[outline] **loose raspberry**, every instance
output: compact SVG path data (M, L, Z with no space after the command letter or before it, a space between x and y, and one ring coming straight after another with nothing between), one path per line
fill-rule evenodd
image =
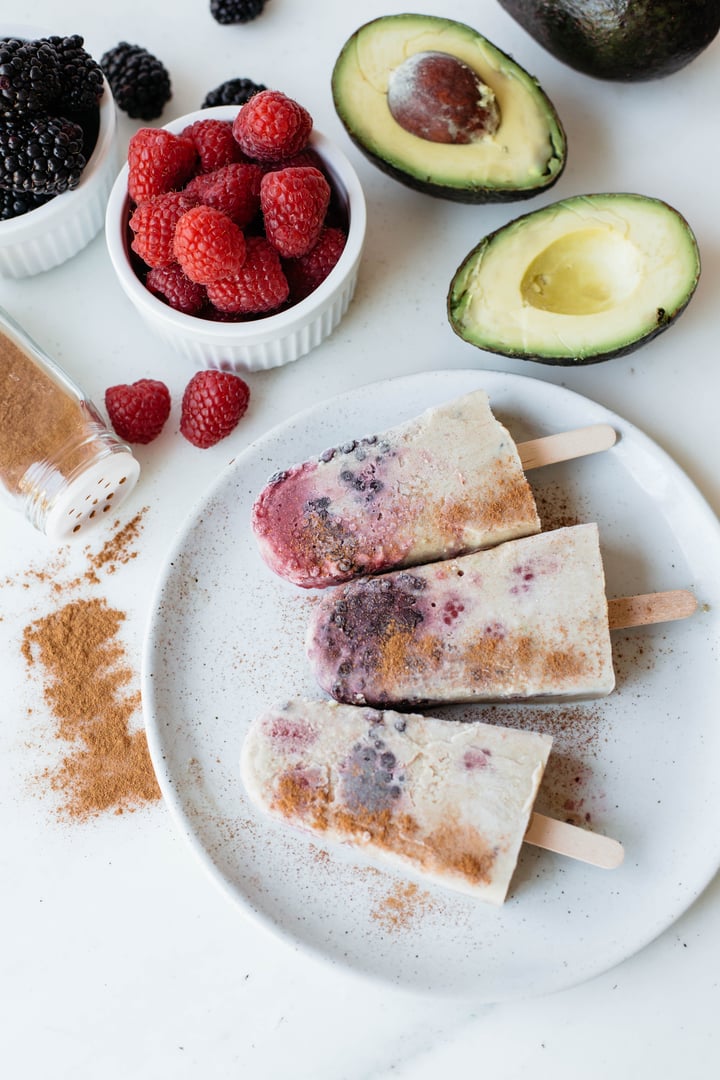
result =
M233 135L232 122L215 119L201 119L186 127L181 133L183 137L191 139L198 154L202 173L209 173L231 163L244 161L245 157Z
M215 308L225 313L257 314L274 310L281 306L289 295L288 282L282 269L278 253L264 237L246 237L247 256L244 264L237 274L230 278L211 283L207 287L208 298Z
M250 157L259 161L276 160L292 156L302 150L307 144L313 125L311 114L297 102L277 90L265 90L256 94L241 108L233 124L233 133L242 150Z
M184 192L168 192L145 201L136 208L129 221L130 228L135 234L131 244L132 248L147 265L154 268L168 266L175 262L173 244L176 225L182 215L197 204L197 200Z
M263 173L260 165L247 163L234 163L207 174L201 174L190 181L184 191L202 204L214 207L224 213L242 229L249 224L260 209L260 185Z
M180 218L176 227L174 245L175 256L188 277L194 282L205 284L237 273L245 260L245 239L239 227L220 211L208 206L200 205L189 210Z
M160 433L170 413L171 403L170 395L167 387L163 382L149 379L141 379L132 384L120 384L107 389L105 395L105 404L112 426L119 437L131 443L146 444L154 440Z
M335 266L343 251L346 243L346 233L337 227L323 227L318 241L312 249L304 255L294 260L287 260L284 265L284 271L290 286L290 295L293 302L298 302L306 297L317 288Z
M172 308L189 315L196 315L200 313L205 305L206 299L205 287L190 280L178 264L149 270L146 280L146 286L152 293L160 298Z
M261 204L267 237L280 254L287 258L296 258L310 250L318 241L329 203L331 191L329 183L318 169L311 167L298 167L267 173L261 182Z
M248 407L250 392L248 385L238 376L232 373L212 369L199 371L192 377L185 390L182 401L180 432L190 442L198 448L208 448L228 436L235 428Z
M131 199L138 204L156 195L180 188L193 172L198 157L193 141L174 134L164 129L141 128L130 139L128 151L128 191Z

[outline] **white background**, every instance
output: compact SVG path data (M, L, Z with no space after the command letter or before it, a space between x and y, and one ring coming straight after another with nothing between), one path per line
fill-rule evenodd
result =
M717 302L720 255L716 105L720 97L720 44L668 80L622 86L594 81L563 66L543 51L492 2L411 5L413 10L448 15L472 24L536 75L557 107L569 137L568 169L554 190L527 202L498 207L464 207L415 194L376 171L350 144L333 110L328 80L338 51L360 21L408 8L366 0L363 6L270 0L264 13L248 26L220 27L200 0L153 6L136 0L105 6L80 0L22 0L13 6L12 22L32 23L52 33L82 33L95 57L122 39L143 45L165 61L175 92L159 123L198 108L207 91L231 76L246 76L282 89L309 107L318 128L338 141L357 168L368 199L368 239L356 297L339 330L315 353L286 368L250 377L252 407L232 437L207 452L194 449L178 435L179 399L192 371L147 332L113 278L102 235L68 264L31 280L0 280L0 301L98 402L112 383L152 376L166 381L177 404L161 439L137 452L144 473L122 519L146 507L136 556L86 590L127 612L122 641L137 678L150 592L171 541L193 505L230 459L266 430L319 399L384 377L449 367L478 367L530 375L567 386L607 406L641 428L675 458L718 512ZM52 800L31 780L52 749L53 720L19 652L23 627L60 603L42 569L68 581L88 569L87 545L56 550L11 510L0 512L0 913L0 1059L4 1076L77 1078L306 1077L315 1080L466 1075L569 1077L708 1076L718 1058L720 926L718 879L674 926L642 952L592 982L549 997L494 1005L411 994L361 980L307 958L254 927L210 882L161 805L73 826L56 821ZM520 213L569 194L624 189L664 198L683 212L699 237L704 273L690 309L667 333L631 356L571 371L491 357L458 340L447 325L444 296L455 268L482 235ZM120 117L121 152L140 123ZM100 531L92 540L96 551L108 536Z

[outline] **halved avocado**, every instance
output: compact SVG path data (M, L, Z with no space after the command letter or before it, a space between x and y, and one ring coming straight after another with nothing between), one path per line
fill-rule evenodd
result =
M720 3L715 0L574 0L499 0L501 6L541 45L554 56L574 69L600 79L632 81L660 78L679 70L701 53L717 35L720 28Z
M700 258L694 233L679 212L661 200L636 194L614 193L574 196L517 218L483 239L467 256L453 277L448 296L448 317L453 330L469 343L493 353L556 365L573 365L595 362L626 354L667 329L685 309L695 290L700 274Z
M566 138L555 109L535 79L509 57L472 28L449 19L425 15L403 14L378 18L360 27L344 45L332 73L332 92L336 110L351 139L376 166L408 186L434 196L461 202L476 203L515 200L530 197L556 183L565 165Z

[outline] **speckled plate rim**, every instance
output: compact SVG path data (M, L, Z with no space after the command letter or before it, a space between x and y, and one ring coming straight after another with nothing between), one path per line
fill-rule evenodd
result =
M637 428L609 410L574 391L526 376L487 371L457 369L404 376L361 387L317 404L270 430L226 467L187 518L171 546L151 603L142 656L142 699L149 748L163 795L180 830L214 882L252 921L319 960L342 966L373 983L388 981L387 972L357 960L346 962L317 943L306 941L294 926L283 924L250 900L244 888L229 878L208 846L202 823L193 808L188 776L173 768L173 744L178 733L174 706L186 690L180 669L169 670L166 602L171 596L185 551L198 528L207 528L223 502L238 477L260 456L276 457L289 429L303 428L310 442L307 456L322 449L313 423L349 407L364 422L373 411L372 402L383 400L385 414L393 403L407 417L432 404L483 387L493 399L496 395L516 397L528 415L551 416L555 409L578 416L578 423L610 423L621 436L613 451L628 468L638 467L650 498L658 503L672 499L672 529L682 552L701 567L720 556L720 523L700 492L670 456ZM617 933L597 942L589 958L560 960L545 970L528 972L527 979L478 978L438 986L401 975L389 981L415 991L451 993L486 1002L525 998L568 988L609 970L647 945L675 922L690 906L713 879L720 865L720 833L708 827L693 848L697 856L682 850L674 887L653 896L641 929L618 926ZM711 574L700 572L692 580L707 613L701 636L708 641L708 672L716 669L720 630L715 612L720 604L720 585ZM169 676L171 701L163 700L156 677L164 669ZM366 425L367 431L381 430L395 420ZM522 914L523 921L533 917L532 903ZM708 802L718 797L715 781ZM707 732L719 740L714 723ZM221 656L216 663L220 674L224 663Z

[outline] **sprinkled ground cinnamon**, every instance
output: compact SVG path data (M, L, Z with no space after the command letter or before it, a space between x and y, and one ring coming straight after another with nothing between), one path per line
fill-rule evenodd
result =
M103 599L74 599L60 609L34 621L23 631L22 652L30 668L38 664L45 677L44 697L57 723L55 736L70 745L59 766L42 774L62 799L61 811L71 819L87 819L109 809L119 813L160 797L143 730L131 730L131 722L140 705L140 693L130 687L133 676L117 633L126 615L109 607Z
M137 538L142 529L144 515L148 508L144 507L129 521L121 527L119 522L115 522L116 531L109 538L98 552L92 553L88 552L88 559L90 566L85 576L88 580L97 581L97 571L103 569L110 573L114 573L119 564L124 564L137 557L137 552L133 550L131 546Z
M425 915L436 906L431 894L419 888L417 884L410 882L398 882L393 889L380 899L371 912L372 918L388 932L409 929L417 919Z
M595 815L603 809L604 797L595 776L593 767L606 731L607 718L602 702L560 704L555 706L528 705L495 705L487 707L481 716L474 710L463 710L457 717L468 720L481 718L487 722L503 726L535 731L553 736L553 746L535 808L576 825L591 825Z
M145 514L149 511L147 506L139 510L129 522L122 523L117 519L112 526L113 532L107 536L99 550L94 551L88 543L84 549L88 568L70 578L63 576L69 568L73 551L69 545L60 548L56 554L41 566L28 565L21 576L6 577L0 581L0 586L9 587L18 585L27 590L38 584L48 585L55 594L75 591L85 583L95 585L100 583L100 571L107 575L115 573L120 566L128 563L138 556L133 545L142 532Z
M585 513L584 498L569 494L566 485L551 481L538 482L534 481L533 487L538 511L544 531L575 525L584 520L592 520L592 512Z

